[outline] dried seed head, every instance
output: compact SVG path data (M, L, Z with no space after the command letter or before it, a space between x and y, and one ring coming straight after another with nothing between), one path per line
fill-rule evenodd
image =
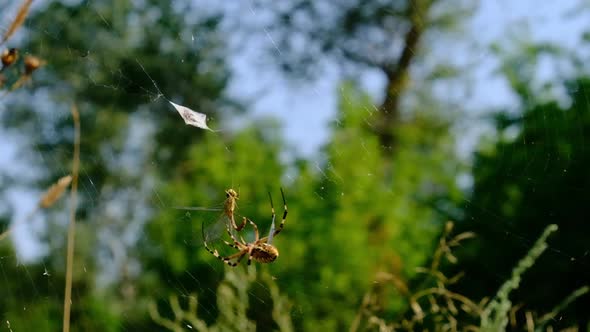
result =
M447 233L447 234L451 232L454 226L453 222L451 221L447 221L445 225L445 233Z
M37 69L41 66L43 65L43 61L37 57L33 56L26 56L24 60L25 70L26 75L30 75L31 74Z
M12 48L3 51L1 58L2 63L4 67L7 67L13 64L18 58L18 51L16 48Z
M72 180L72 176L70 174L59 179L57 183L53 184L45 193L41 199L39 205L43 208L47 208L53 205L62 195L67 187L68 187Z

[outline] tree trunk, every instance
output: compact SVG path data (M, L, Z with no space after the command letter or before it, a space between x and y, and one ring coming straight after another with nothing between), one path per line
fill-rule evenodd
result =
M400 111L400 97L406 88L409 76L409 69L412 62L416 55L416 50L425 28L424 22L427 18L428 12L431 5L431 0L413 0L410 9L410 19L411 25L405 36L404 48L396 63L388 64L381 67L387 78L387 83L385 89L385 97L379 108L379 113L378 122L375 127L383 151L386 155L390 155L395 148L396 143L395 138L395 130L399 123Z

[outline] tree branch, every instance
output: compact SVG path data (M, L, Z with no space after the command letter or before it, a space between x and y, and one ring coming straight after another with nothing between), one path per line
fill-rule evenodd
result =
M430 0L412 0L410 7L410 21L411 25L404 38L404 47L397 62L385 65L380 67L388 79L385 89L385 97L383 102L380 107L380 117L379 122L375 127L382 147L387 150L391 150L395 145L393 133L399 119L399 103L400 97L406 86L410 66L416 54L416 50L423 34L425 30L425 26L424 22L432 3Z

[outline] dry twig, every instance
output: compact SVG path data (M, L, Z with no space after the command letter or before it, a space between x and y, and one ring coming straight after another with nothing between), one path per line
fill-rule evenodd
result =
M7 41L18 29L24 22L29 11L30 5L32 4L32 0L24 0L20 7L18 12L15 18L3 36L1 42L0 40L0 45Z
M63 328L63 332L69 332L70 326L71 295L74 251L75 227L75 219L77 204L77 192L80 156L80 122L78 108L74 105L71 109L75 129L74 148L74 152L72 172L72 186L70 199L71 203L70 212L70 220L68 229L67 248L66 279L65 288L64 305Z

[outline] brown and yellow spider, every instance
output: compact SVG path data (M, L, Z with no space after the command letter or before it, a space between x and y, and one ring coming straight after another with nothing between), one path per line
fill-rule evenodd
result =
M275 212L270 193L269 194L272 216L271 228L269 232L269 236L260 239L257 225L249 219L244 217L244 220L250 223L254 229L255 241L248 243L242 238L240 243L232 233L230 228L226 226L226 230L234 243L224 241L225 244L239 250L238 252L226 257L221 256L216 249L212 250L208 247L203 229L203 235L204 245L207 251L230 266L236 267L244 256L248 255L248 265L250 265L252 260L262 263L269 263L274 261L279 255L277 248L272 245L273 238L282 231L287 215L287 206L284 194L281 187L281 193L284 205L284 213L279 227L275 231Z

